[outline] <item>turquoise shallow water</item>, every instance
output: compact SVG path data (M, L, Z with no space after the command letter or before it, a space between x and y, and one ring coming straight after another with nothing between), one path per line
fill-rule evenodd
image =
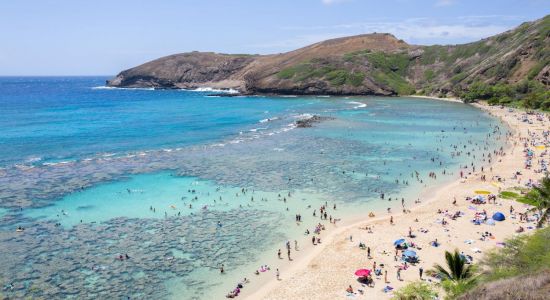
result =
M0 206L0 247L3 253L0 266L0 278L9 278L16 288L8 294L13 297L84 298L150 298L209 299L231 288L236 279L247 276L288 239L305 240L303 232L319 222L319 206L328 204L330 217L348 220L367 215L369 211L400 207L402 198L409 207L424 186L439 184L454 179L459 166L484 163L482 154L502 146L498 140L505 132L499 123L473 107L462 104L410 98L342 97L209 97L207 92L97 89L105 78L0 78L0 110L6 117L0 120ZM295 121L317 115L329 118L309 128L296 128ZM221 263L226 266L227 276L211 281ZM301 214L304 222L296 225L295 214ZM121 254L129 254L130 260L115 260ZM25 226L25 233L15 233L16 226ZM438 179L428 178L428 172L437 172Z

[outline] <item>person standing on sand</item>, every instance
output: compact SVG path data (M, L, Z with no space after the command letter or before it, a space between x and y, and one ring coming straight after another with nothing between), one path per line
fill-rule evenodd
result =
M279 248L278 253L278 258L281 259L281 251Z
M398 268L397 271L397 279L400 281L402 281L401 276L401 268Z
M280 280L280 273L278 267L276 270L276 276L277 280Z
M394 225L393 216L391 216L390 219L390 224L393 225Z
M423 276L422 278L423 274L423 270L424 272L423 267L420 267L419 270L419 274L420 280L423 280Z
M385 270L384 275L384 281L386 284L389 283L387 279L387 272L388 274L387 270Z

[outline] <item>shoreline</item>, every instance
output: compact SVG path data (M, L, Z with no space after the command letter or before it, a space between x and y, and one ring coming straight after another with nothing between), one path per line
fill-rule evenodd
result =
M458 98L442 98L433 96L415 95L410 95L408 96L402 96L405 97L409 97L423 99L435 100L442 101L460 103L465 104L465 102L464 102Z
M448 191L463 190L467 189L471 191L480 186L480 182L476 177L480 174L475 173L467 180L456 179L438 186L424 188L420 194L422 202L410 208L410 212L406 214L402 212L395 214L380 216L370 219L357 221L343 227L337 227L323 237L323 244L315 247L306 254L296 258L294 262L283 264L281 276L282 280L278 281L273 278L266 280L254 280L259 282L250 284L244 289L241 297L247 299L259 299L324 298L329 299L346 297L343 292L347 285L338 286L342 296L334 295L334 287L322 285L324 279L329 279L318 270L320 264L330 265L329 269L339 269L341 265L354 259L346 256L355 249L347 247L348 253L343 254L338 251L345 247L347 237L353 234L355 242L347 244L355 245L361 240L354 237L366 226L373 225L376 232L383 231L395 231L396 227L387 224L388 219L392 216L399 222L402 218L410 215L415 216L429 214L430 207L437 205L448 206L451 201L442 200L448 197ZM519 147L517 139L529 126L516 120L503 110L483 104L471 104L486 112L506 125L511 134L506 140L504 147L505 157L515 156L514 167L518 167L516 160L522 161L521 151L514 151ZM490 167L493 175L501 169L503 164L502 160L503 156L499 156L491 162ZM414 96L412 97L464 103L461 100L422 96ZM399 234L395 233L395 238L406 235L407 226L403 226ZM389 298L391 294L384 294L377 291L376 298ZM335 257L347 257L343 259L334 259L341 263L335 264L326 260ZM367 298L373 296L372 289L366 288L365 294ZM354 276L348 276L348 281L357 288ZM507 228L504 238L508 238L514 234ZM313 277L322 277L312 281L308 280L314 271ZM431 269L431 264L423 264L424 269ZM311 285L320 283L314 290L311 290ZM458 206L464 207L462 198L457 197L462 204ZM368 246L372 245L367 239L363 240ZM437 260L444 256L442 255L432 257ZM486 187L489 183L484 181L481 185ZM298 284L305 281L312 282L309 284ZM374 290L379 291L381 287L377 286ZM361 264L356 264L355 268L359 268ZM480 255L472 255L479 259ZM402 282L395 285L403 286ZM502 206L500 210L507 211ZM470 246L463 246L463 248L470 248ZM519 112L514 111L513 116ZM517 207L521 205L514 202ZM325 292L319 293L320 289ZM505 160L509 162L513 160Z

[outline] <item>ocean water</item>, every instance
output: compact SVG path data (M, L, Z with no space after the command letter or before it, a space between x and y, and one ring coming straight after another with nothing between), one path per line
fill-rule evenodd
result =
M347 221L365 217L370 211L399 210L403 201L410 208L423 188L455 179L460 167L466 172L487 163L485 155L500 147L507 129L483 112L465 104L410 98L352 97L211 97L209 91L111 89L103 87L105 77L0 77L0 222L0 280L13 286L4 292L10 297L203 299L220 298L242 277L250 277L260 264L273 263L268 257L287 240L307 241L304 230L329 221L319 219L319 208L326 203L330 217ZM298 128L295 121L308 119L314 115L327 117L309 128ZM218 268L223 263L228 274L220 278ZM130 260L115 259L122 254L129 254ZM301 214L303 222L295 222L296 214ZM17 226L24 226L24 232L15 232ZM427 176L435 171L437 179Z

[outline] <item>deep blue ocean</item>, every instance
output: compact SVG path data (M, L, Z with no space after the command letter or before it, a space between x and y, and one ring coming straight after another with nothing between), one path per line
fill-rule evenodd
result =
M10 298L147 299L219 299L241 278L251 276L260 265L276 263L269 258L275 249L284 247L284 241L296 239L305 244L304 229L326 221L312 216L312 211L327 203L338 205L338 211L329 211L332 217L348 222L388 207L412 206L423 188L454 180L460 167L467 172L469 164L483 165L482 156L473 157L467 153L489 152L500 147L506 130L499 121L466 104L405 97L249 96L224 97L210 96L217 91L118 89L103 87L107 77L0 77L0 269L0 279L8 277L11 285L3 293ZM306 128L297 127L297 121L310 120L314 115L323 119ZM226 276L212 281L222 263L226 269ZM295 214L303 215L303 224L295 227ZM115 258L126 254L133 259L123 263ZM427 176L431 172L438 173L437 179Z
M237 134L264 119L282 114L299 113L306 110L315 103L321 110L324 105L313 99L307 102L260 97L250 98L218 98L205 96L215 92L194 92L177 90L117 89L102 88L107 77L0 77L0 133L0 166L29 162L42 162L81 158L102 153L115 153L177 147L220 140Z

